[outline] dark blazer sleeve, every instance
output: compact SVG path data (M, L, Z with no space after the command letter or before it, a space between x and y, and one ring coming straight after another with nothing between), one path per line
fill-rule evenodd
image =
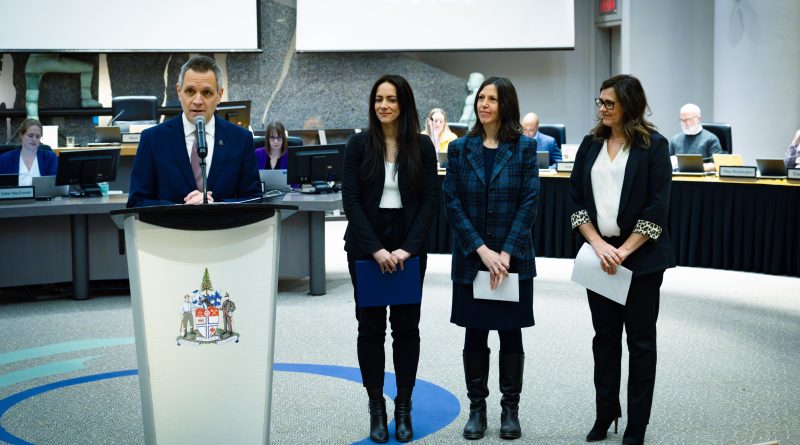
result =
M672 169L669 152L669 146L665 138L659 134L652 133L649 151L649 170L647 188L647 196L644 207L632 232L647 236L653 240L657 240L666 226L668 218L672 175Z
M587 198L584 194L585 187L584 180L584 168L591 168L591 165L587 165L586 157L594 142L591 134L584 137L577 151L570 177L571 198L568 209L569 208L571 224L572 229L576 229L580 225L591 222L588 210Z
M54 152L42 150L41 149L37 151L37 157L39 158L40 174L43 176L51 176L56 175L57 171L58 157Z
M438 202L440 193L438 183L438 158L435 147L429 137L423 135L419 140L419 146L423 169L421 173L421 192L415 219L411 223L407 236L402 245L402 249L412 254L420 254L426 246L426 239L429 228L438 210Z
M460 183L462 177L461 169L468 168L465 164L466 138L462 137L450 143L448 147L447 169L443 185L446 213L449 224L453 231L452 243L454 249L458 249L462 255L466 256L478 249L484 242L482 238L471 221L463 205L461 198L461 189L470 185Z
M14 149L0 155L0 174L19 174L19 163L20 149Z
M344 157L342 177L342 195L343 207L348 220L348 227L346 236L356 243L361 252L372 253L383 248L374 231L362 204L365 198L361 180L360 166L362 161L366 142L366 133L359 133L350 138L346 144Z
M518 198L518 209L511 223L509 232L503 244L503 250L515 258L527 258L531 249L531 228L535 220L538 208L538 196L540 186L538 164L536 154L536 141L525 137L519 137L518 148L522 154L522 175Z
M141 207L161 205L173 205L170 201L158 199L158 186L156 180L156 165L157 159L155 155L155 138L154 134L156 127L143 131L135 156L131 172L130 188L127 207Z
M240 160L240 166L237 177L238 179L238 184L235 198L231 199L226 199L226 201L238 201L262 197L258 168L256 164L256 159L253 147L253 135L249 131L243 130L244 135L241 147ZM234 129L239 130L239 128Z

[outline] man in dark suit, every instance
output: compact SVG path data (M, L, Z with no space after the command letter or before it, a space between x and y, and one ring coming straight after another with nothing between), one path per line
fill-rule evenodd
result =
M143 132L133 164L127 207L179 204L199 204L203 203L202 188L202 179L196 147L195 117L204 116L206 120L206 136L208 148L207 165L207 190L208 202L228 200L242 200L260 197L259 175L257 170L251 133L222 119L215 118L214 113L224 91L218 83L222 73L212 58L202 56L192 58L182 66L178 83L176 87L183 112L178 116Z
M549 163L552 167L558 162L562 161L562 152L560 147L554 138L538 131L539 125L539 117L534 113L527 113L523 118L521 123L523 130L523 134L537 141L537 151L548 151L549 155Z

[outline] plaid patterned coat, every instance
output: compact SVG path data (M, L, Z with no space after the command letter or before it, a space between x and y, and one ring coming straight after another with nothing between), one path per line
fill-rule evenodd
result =
M511 255L511 270L519 274L519 279L528 279L536 276L534 250L531 231L538 208L539 179L536 155L536 141L523 135L515 142L502 142L498 145L491 178L485 178L483 143L481 137L465 136L450 143L448 151L447 173L443 184L446 214L453 233L451 278L455 283L468 284L473 282L482 263L476 251L483 244L497 252L505 251ZM489 184L487 201L487 183Z

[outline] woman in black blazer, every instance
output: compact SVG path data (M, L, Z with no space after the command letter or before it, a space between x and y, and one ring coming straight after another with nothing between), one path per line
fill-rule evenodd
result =
M651 409L656 367L656 324L659 307L660 289L665 269L675 266L670 240L666 229L671 183L671 167L667 141L644 116L648 108L645 93L638 79L629 75L617 75L603 82L596 103L598 110L598 123L583 140L578 150L570 180L572 192L571 224L596 252L602 270L613 275L620 264L634 271L625 306L621 305L587 289L595 336L593 340L594 378L596 393L596 420L586 439L591 442L605 439L609 428L621 415L619 396L621 373L621 339L623 326L626 330L630 364L628 387L628 422L623 438L623 444L643 444Z
M349 222L344 236L349 268L357 304L356 259L375 259L383 273L390 273L403 268L404 261L418 255L420 262L420 284L424 278L427 257L426 234L436 212L439 192L437 177L437 155L429 137L419 134L419 120L412 90L404 78L397 75L384 75L374 83L370 95L369 129L351 137L345 148L342 187L343 206ZM358 328L357 350L363 383L369 396L370 438L380 443L388 441L387 416L383 393L384 371L384 344L387 311L386 306L360 308L356 305ZM420 304L391 305L389 320L392 328L393 352L397 391L395 406L396 439L404 443L413 438L411 418L411 394L415 382L420 350L419 324Z

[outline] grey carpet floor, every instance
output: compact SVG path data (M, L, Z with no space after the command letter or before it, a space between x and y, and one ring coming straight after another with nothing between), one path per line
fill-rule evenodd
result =
M755 444L777 439L782 444L800 444L800 279L704 269L676 268L665 274L658 325L659 344L658 371L652 417L647 436L647 444ZM570 282L571 260L538 258L534 297L536 326L523 330L526 364L521 406L522 438L515 443L548 444L581 444L594 419L591 343L593 333L584 289ZM2 356L17 350L70 341L133 336L129 296L109 296L83 301L59 300L0 303L0 398L6 399L25 390L74 377L136 368L135 349L131 343L3 363ZM143 440L137 376L130 376L62 388L16 403L0 419L0 426L8 432L35 444L140 444ZM307 296L308 280L289 280L279 282L275 362L321 364L357 367L352 292L342 247L343 222L327 222L327 295L319 297ZM271 441L276 444L336 444L357 442L367 436L366 394L357 383L306 374L275 372ZM422 349L418 377L452 392L461 404L460 414L451 424L416 442L422 444L470 443L459 436L468 412L461 360L463 329L449 323L450 304L449 255L431 255L425 282L421 325ZM489 403L489 431L481 443L500 443L496 355L493 354ZM53 361L85 361L85 369L36 378ZM620 432L601 443L620 444L625 418L620 421ZM622 402L625 413L626 374L623 370ZM391 349L387 343L387 370L392 372ZM490 335L490 347L497 352L497 337Z

